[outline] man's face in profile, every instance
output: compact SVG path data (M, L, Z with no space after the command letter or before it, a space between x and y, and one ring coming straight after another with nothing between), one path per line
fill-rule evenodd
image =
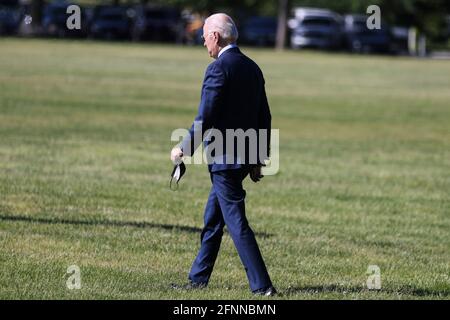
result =
M219 51L218 40L219 40L219 36L217 32L209 32L209 29L207 24L206 23L203 27L203 34L202 38L204 39L204 46L207 48L209 56L215 59L217 59Z

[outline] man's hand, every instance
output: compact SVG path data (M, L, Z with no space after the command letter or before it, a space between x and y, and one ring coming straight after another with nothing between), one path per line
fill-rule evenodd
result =
M261 166L255 166L251 168L250 173L250 177L253 182L259 182L263 176L261 173Z
M171 152L171 160L174 164L178 164L182 160L183 154L182 150L178 147L174 147Z

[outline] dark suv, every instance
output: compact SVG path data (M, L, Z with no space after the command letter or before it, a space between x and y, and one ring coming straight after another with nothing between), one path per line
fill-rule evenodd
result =
M345 42L347 49L352 52L367 53L371 52L386 53L390 52L390 48L391 38L388 26L383 21L381 25L381 29L369 29L366 24L367 16L361 15L346 15L344 18Z
M180 11L174 8L158 7L148 7L140 6L135 8L136 16L135 14L132 30L132 34L133 40L140 40L173 41L180 42L183 37L183 24Z
M245 21L241 29L240 36L240 42L246 44L260 46L270 46L274 45L276 36L277 28L277 19L274 17L263 17L255 16L251 17Z
M0 35L4 34L8 35L9 34L15 34L18 30L22 16L22 12L19 7L17 1L0 1Z
M309 48L332 49L337 49L341 47L342 43L342 20L339 15L331 11L323 9L303 8L294 9L294 18L290 19L288 23L291 34L291 46L294 48Z
M91 25L90 23L89 33L92 38L114 39L129 39L131 34L132 19L135 13L133 9L127 6L115 6L101 5L95 7L93 11Z

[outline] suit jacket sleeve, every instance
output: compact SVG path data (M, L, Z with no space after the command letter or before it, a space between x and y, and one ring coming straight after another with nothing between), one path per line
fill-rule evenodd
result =
M189 131L189 133L182 142L181 148L184 154L188 156L192 156L194 152L201 143L202 142L204 133L215 125L218 113L220 109L223 99L223 95L226 81L224 73L216 61L208 66L205 76L202 87L201 99L197 115ZM195 124L201 121L201 129ZM195 139L196 134L199 138Z
M265 142L267 147L266 150L267 150L266 154L261 155L259 160L261 164L264 164L264 160L268 160L270 155L271 130L271 119L272 119L270 110L266 94L265 87L265 82L263 77L263 83L261 97L260 101L261 101L259 116L258 123L259 121L259 129L263 129L267 130L267 139ZM259 142L262 143L262 141Z

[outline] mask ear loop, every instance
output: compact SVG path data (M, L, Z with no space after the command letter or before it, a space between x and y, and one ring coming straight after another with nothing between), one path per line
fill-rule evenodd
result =
M170 190L174 191L178 190L179 185L178 184L179 179L180 181L181 175L181 169L180 165L176 165L173 170L172 172L170 181L169 186ZM176 182L174 185L173 183L174 177ZM173 187L172 186L172 185L176 186L175 188Z
M178 189L178 182L174 183L176 184L172 184L173 178L173 176L170 180L169 187L170 190L173 191L177 191ZM173 185L177 187L172 187L172 185Z
M171 176L171 177L169 185L170 190L175 191L178 189L178 182L180 170L178 165L176 165L173 170ZM176 182L176 187L174 188L173 189L172 184L174 177Z

